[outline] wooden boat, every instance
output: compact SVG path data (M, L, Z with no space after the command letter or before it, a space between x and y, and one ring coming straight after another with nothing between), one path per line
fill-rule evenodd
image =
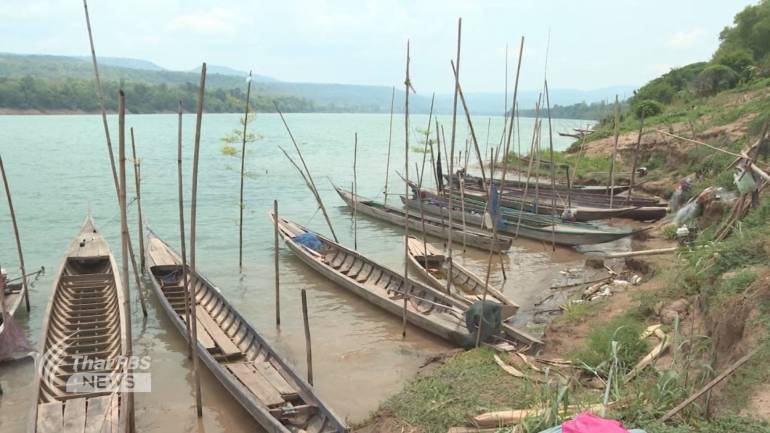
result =
M133 409L132 399L122 386L129 371L124 361L129 354L130 332L127 328L128 307L115 258L89 215L67 251L54 283L51 297L46 310L41 341L41 354L35 380L36 399L29 431L40 433L57 433L61 431L112 432L129 432ZM94 375L108 378L114 387L113 391L89 389L86 378ZM104 365L82 363L86 360L105 360Z
M515 218L508 219L503 217L497 230L504 236L519 236L535 240L555 243L560 245L571 246L596 244L609 242L633 235L634 231L626 229L603 229L575 226L563 223L549 224L538 226L529 224L525 221L519 224ZM446 217L448 213L448 203L432 199L422 201L423 211L428 214ZM484 220L483 211L474 210L465 208L465 223L472 226L480 227ZM420 208L419 200L413 198L407 199L402 196L402 200L406 206L412 209ZM461 206L453 204L453 211L460 219L463 211Z
M602 195L607 196L611 190L614 196L620 194L630 189L628 185L617 185L611 188L609 185L571 185L571 187L564 183L556 183L556 187L557 191L565 193L571 189L572 194L582 195L583 194ZM512 173L510 178L505 181L506 188L515 188L520 189L526 186L527 182L516 177L516 173ZM540 180L533 178L529 180L531 190L535 182L540 182L540 188L552 188L550 181ZM465 174L466 182L481 183L481 177ZM495 177L494 181L496 185L501 185L501 179Z
M464 231L459 219L450 226L448 219L432 218L426 215L425 220L425 232L430 235L448 240L450 229L453 234L453 239L459 240L464 238L466 245L488 251L492 245L492 252L501 253L510 250L512 239L502 236L496 240L488 233L467 226ZM422 233L423 225L419 212L409 212L392 206L388 206L355 196L350 192L335 186L336 191L349 207L353 208L353 203L357 201L356 208L357 212L366 215L404 227L404 218L407 219L410 229Z
M193 287L197 322L197 341L195 346L200 358L217 379L261 426L271 433L287 433L291 432L320 433L343 432L349 431L345 423L320 400L313 389L270 345L224 297L216 286L199 273L194 273L188 268L188 287ZM185 295L190 292L183 287L181 258L167 244L150 231L146 252L146 261L152 277L153 289L164 310L182 336L189 341L186 329Z
M446 280L451 271L452 276L449 291L453 296L470 305L471 303L484 298L485 285L488 298L510 307L504 316L509 317L516 313L519 306L507 298L499 289L487 284L480 278L459 263L453 261L450 266L448 258L437 248L423 240L410 235L408 242L408 255L410 262L419 275L426 279L431 286L445 292L447 288Z
M0 309L0 312L3 312L10 317L14 316L24 297L25 293L23 283L7 283L1 298L4 304L4 308ZM5 329L5 326L3 314L0 314L0 335L2 335ZM0 278L7 278L7 275L0 271Z
M465 324L464 313L468 306L467 300L458 300L444 292L411 279L405 280L403 275L375 262L355 251L347 248L284 218L278 217L279 232L288 248L310 267L341 287L398 317L403 317L404 295L408 295L406 318L409 323L459 346L467 346L470 336ZM532 346L543 345L540 340L510 326L503 324L504 335L497 336L503 341L507 337L524 344ZM304 238L310 237L315 244L314 248L309 247ZM271 211L269 215L275 222L275 216Z

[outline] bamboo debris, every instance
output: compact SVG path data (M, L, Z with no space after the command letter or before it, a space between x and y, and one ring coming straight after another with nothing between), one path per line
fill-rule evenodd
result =
M15 237L16 244L20 265L21 277L27 313L30 311L29 290L22 247L17 223L10 190L5 169L3 163L2 156L0 156L0 172L2 176L5 191ZM4 302L1 298L0 302Z
M245 162L248 120L251 88L252 80L252 71L249 71L248 83L247 87L246 100L244 111L244 119L242 143L241 156L240 183L239 218L239 269L242 269L243 265L243 213L245 205L244 200L244 184Z
M306 182L310 188L323 214L335 242L339 242L325 207L314 182L297 143L287 123L283 114L274 101L274 106L280 117L291 140L303 166L306 176Z
M472 422L478 427L495 427L506 426L514 424L520 424L528 418L542 416L548 412L551 408L530 408L528 409L520 409L490 412L483 413L472 417ZM599 403L586 406L574 405L570 405L560 409L560 413L565 416L571 416L583 411L596 412L603 410L606 405Z
M504 362L499 356L495 354L494 357L495 362L506 372L511 375L518 378L526 378L525 374L514 367Z
M671 346L671 339L660 329L661 325L653 325L643 332L642 337L646 338L651 335L658 337L661 341L624 376L624 381L628 382L638 375L643 369L650 365L666 351Z
M664 254L672 253L677 251L679 247L669 247L665 248L633 251L627 252L609 253L601 255L602 258L620 258L629 257L644 256Z

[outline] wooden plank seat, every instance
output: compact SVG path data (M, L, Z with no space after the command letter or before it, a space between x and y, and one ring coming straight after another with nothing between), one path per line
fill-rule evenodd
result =
M42 403L38 404L37 411L38 411L36 424L38 433L61 433L63 426L63 414L64 406L62 401L53 401L52 402Z
M210 352L214 351L216 349L217 345L206 330L201 323L199 319L201 318L197 317L196 327L197 331L197 338L199 343ZM184 314L180 314L181 319L186 323L187 321L187 316Z
M196 308L196 318L198 322L208 333L214 341L222 354L226 357L234 357L244 355L241 351L225 333L222 329L210 315L202 306L198 305Z
M257 371L250 363L232 363L227 365L227 368L238 378L240 382L262 402L268 407L281 406L285 401L280 393L261 372Z

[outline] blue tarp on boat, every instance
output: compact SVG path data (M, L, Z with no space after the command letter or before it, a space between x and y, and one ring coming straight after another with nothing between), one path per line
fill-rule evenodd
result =
M318 252L322 252L323 244L314 233L308 233L304 233L294 237L293 240L298 243L308 248Z

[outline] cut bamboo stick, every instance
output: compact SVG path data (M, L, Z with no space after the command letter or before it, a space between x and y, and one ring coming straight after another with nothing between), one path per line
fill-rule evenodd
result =
M14 209L9 184L1 155L0 157L0 172L1 172L8 205L13 227L20 266L22 285L24 292L24 296L27 312L30 312L29 289L27 282L27 276L19 232Z

